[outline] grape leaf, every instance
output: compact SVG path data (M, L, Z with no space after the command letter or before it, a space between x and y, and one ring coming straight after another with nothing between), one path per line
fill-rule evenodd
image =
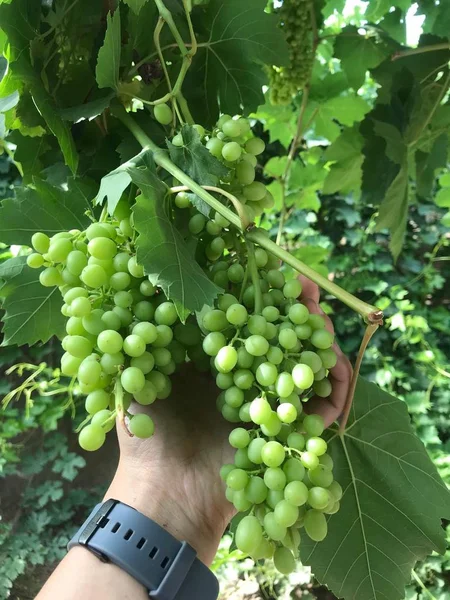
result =
M84 119L90 119L99 115L108 107L112 99L115 95L113 92L107 95L96 99L81 105L60 109L59 113L62 119L68 121L77 122Z
M383 200L379 208L379 213L376 225L376 230L379 231L384 228L388 228L391 235L389 243L389 247L394 258L397 259L402 248L406 227L408 215L409 195L408 172L408 161L405 160L400 169L397 175L389 187Z
M341 60L342 67L347 76L349 84L356 91L362 86L365 80L367 71L379 65L389 53L389 49L386 43L381 43L379 39L367 35L359 35L357 27L350 26L343 29L341 34L336 37L335 46L335 57Z
M121 31L120 12L117 8L113 15L108 12L107 19L107 28L103 45L99 50L96 68L96 78L99 88L110 88L117 89L119 82L119 75L121 52Z
M353 93L343 96L339 96L320 102L313 100L310 101L305 112L305 121L308 122L312 119L312 124L317 135L333 141L341 134L341 128L336 121L344 125L351 126L356 122L361 121L366 113L371 109L368 103L362 98Z
M291 106L285 106L283 105L275 106L271 104L268 97L266 103L258 107L256 113L251 116L256 118L263 123L265 131L268 131L271 143L278 141L286 148L289 147L295 135L297 124L297 116L292 110Z
M3 319L3 330L4 337L2 345L32 345L38 342L46 343L54 334L63 338L66 319L61 313L62 297L57 287L48 288L41 285L39 281L39 270L32 269L26 265L26 257L21 256L10 259L0 264L0 279L4 281L4 285L0 289L0 297L4 298L2 307L5 312Z
M39 175L42 170L44 165L41 159L43 154L50 149L48 142L49 140L47 136L35 137L23 136L18 130L9 134L8 139L17 146L14 156L14 160L22 165L23 174L23 183L27 184L32 181L33 176Z
M148 1L149 0L123 0L125 4L126 4L132 9L135 14L139 14L139 13L142 8Z
M11 4L0 4L0 22L2 30L6 33L10 47L10 60L15 60L34 38L39 35L39 28L41 13L41 6L39 2L35 2L28 0L16 0Z
M266 0L226 0L211 0L205 10L193 13L194 27L197 32L208 32L208 37L200 35L197 41L201 42L187 77L185 87L187 99L197 121L205 124L214 124L220 110L231 114L253 112L263 100L262 86L267 82L262 64L283 65L288 61L287 47L283 34L279 28L277 16L265 13Z
M167 188L158 178L153 165L148 160L146 168L132 167L128 169L133 181L141 190L143 194L139 195L133 208L134 226L139 235L136 242L137 256L138 260L144 267L146 273L153 284L161 286L168 298L175 303L180 318L184 321L190 312L200 311L205 304L211 306L217 296L221 291L206 275L195 260L179 231L174 227L164 207L164 199Z
M35 178L32 187L17 187L15 198L4 200L0 205L0 240L4 243L30 245L31 236L36 232L42 231L50 236L61 231L77 228L83 230L92 222L87 213L92 213L90 201L94 197L95 187L90 181L74 180L70 178L67 189L53 186L46 181Z
M328 148L325 153L325 159L332 162L327 176L324 183L323 193L328 194L332 194L340 191L344 193L354 192L359 196L362 180L362 171L363 157L362 152L364 140L356 128L347 128L343 132Z
M391 396L374 385L359 378L350 419L345 433L341 438L334 427L328 433L328 444L335 466L335 475L344 490L340 511L328 517L329 534L323 542L315 543L304 535L300 548L303 563L310 564L316 577L330 588L337 597L349 600L402 600L405 586L410 581L411 571L417 561L434 551L443 553L445 549L445 533L440 519L450 519L450 494L440 478L422 443L413 431L405 402Z
M377 0L374 2L370 2L367 7L365 18L369 21L377 21L387 13L394 7L399 7L405 11L406 11L410 8L411 4L410 0Z

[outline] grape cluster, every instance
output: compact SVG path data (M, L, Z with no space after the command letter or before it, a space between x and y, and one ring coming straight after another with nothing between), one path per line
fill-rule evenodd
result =
M291 102L292 96L302 89L309 79L314 60L313 37L311 14L313 0L284 0L279 10L280 24L284 32L289 48L289 65L284 67L272 67L269 74L270 78L270 86L271 100L273 104L287 104Z
M114 427L117 415L127 415L129 433L141 438L151 437L155 428L152 419L146 414L131 415L127 412L132 400L142 405L150 405L157 399L166 398L171 392L171 383L169 377L186 358L186 347L176 339L182 339L189 343L200 339L200 331L186 333L186 327L180 323L174 304L166 299L161 290L154 287L137 261L133 246L134 233L130 221L129 209L121 203L114 217L100 223L93 223L84 231L61 232L50 238L44 233L33 234L32 244L36 252L28 256L28 265L33 268L44 267L39 276L42 286L58 286L64 300L61 312L67 317L66 336L61 342L65 352L61 360L61 370L64 375L77 378L80 392L86 395L85 406L88 416L79 436L79 443L86 450L96 450L104 444L106 433Z

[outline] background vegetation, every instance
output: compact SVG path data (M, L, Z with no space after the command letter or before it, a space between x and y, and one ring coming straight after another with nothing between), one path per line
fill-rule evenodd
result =
M340 61L333 57L331 41L320 50L309 91L309 103L303 105L304 93L289 106L272 106L268 90L266 103L253 116L267 142L265 175L271 184L277 204L262 224L295 255L327 273L342 287L386 311L386 326L373 338L361 371L368 378L406 402L415 428L444 480L450 485L450 366L450 324L447 288L450 268L448 203L450 176L447 167L447 144L430 168L426 193L411 193L403 248L393 250L390 232L376 227L379 205L378 198L361 192L364 171L355 128L371 112L379 82L376 77L365 72L357 92L348 92L349 67L344 43ZM5 398L31 376L36 383L32 392L34 403L28 413L24 411L23 393L1 413L0 424L0 598L32 598L54 564L62 557L69 536L100 494L114 466L117 450L110 443L87 465L73 433L72 410L64 380L58 381L58 346L50 343L25 350L6 346L0 353L0 396ZM222 581L223 599L292 598L331 600L334 596L314 584L307 569L301 569L287 579L242 558L237 551L228 554L229 536L225 536L214 567ZM416 567L406 599L450 600L450 549L445 556L433 556ZM420 32L420 21L404 20L411 6L411 2L385 3L384 13L371 12L371 21L379 22L377 36L387 31L400 43ZM354 360L362 335L361 319L342 305L325 296L322 306L333 318L341 347ZM354 27L366 26L365 3L345 2L328 2L330 35ZM302 109L304 113L299 159L292 169L284 196L281 192L285 162L276 157L286 157ZM21 176L5 152L0 158L0 200L11 195ZM0 247L0 261L23 251L20 247ZM336 137L333 127L337 113L346 128ZM386 147L374 147L374 161L386 154ZM411 177L410 185L418 192L424 180ZM435 3L420 2L418 12ZM443 131L449 126L444 119L439 124ZM23 367L10 371L10 367L20 362ZM44 361L48 367L35 369ZM279 236L280 219L284 224ZM322 114L319 127L317 113Z

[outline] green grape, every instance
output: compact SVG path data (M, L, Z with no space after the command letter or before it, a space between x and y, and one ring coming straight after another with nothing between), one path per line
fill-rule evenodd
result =
M217 122L216 126L220 129L223 127L224 123L233 118L228 114L224 114L222 115L221 115Z
M249 201L255 203L261 200L265 196L267 191L265 185L260 182L255 181L250 184L244 187L243 192L245 198Z
M334 336L326 329L320 329L313 331L310 341L312 345L321 350L329 349L332 345L334 340Z
M105 409L94 414L92 418L91 423L93 425L102 427L103 431L107 433L112 430L115 426L115 418L112 418L113 413L109 410Z
M106 353L100 358L100 363L104 372L111 375L116 374L121 367L124 363L124 358L123 353L119 352L112 354Z
M240 512L245 512L251 508L251 502L247 499L245 494L245 490L234 491L233 498L233 503L236 510Z
M243 281L245 273L244 269L241 264L237 263L231 265L228 270L227 273L229 280L234 283L239 283Z
M215 363L220 372L225 373L229 373L236 366L238 357L237 352L234 347L230 346L223 346L219 351L215 359Z
M253 356L264 356L269 349L269 343L263 336L259 335L250 335L245 341L245 349Z
M304 527L306 532L310 538L314 541L319 542L324 540L327 534L327 522L325 517L322 512L312 509L307 511L304 520Z
M55 267L48 267L41 271L39 275L39 280L42 286L47 287L53 287L57 286L62 285L63 281L60 271Z
M208 221L206 224L206 231L212 236L218 236L222 231L222 227L221 227L214 221ZM221 254L221 252L218 253Z
M321 360L324 369L332 369L336 365L337 361L337 356L335 352L330 348L323 350L318 350L317 354Z
M131 257L129 253L125 252L120 252L114 256L113 261L113 266L116 272L122 272L128 274L128 263Z
M123 327L127 327L131 324L133 320L133 316L130 310L115 306L112 310L120 319Z
M234 458L234 462L237 468L243 469L247 470L252 469L255 465L249 460L247 450L244 448L240 448L236 450Z
M100 377L102 369L99 363L92 360L85 359L80 365L78 371L78 377L79 381L88 384L96 384Z
M309 351L305 351L300 354L300 361L301 363L309 366L313 373L317 373L322 367L322 363L319 356L315 352Z
M73 356L66 352L61 358L61 370L64 375L71 377L76 376L78 372L78 369L82 361L82 358L77 358Z
M61 273L62 278L63 282L69 286L76 286L80 284L81 283L80 278L74 275L66 268L64 268Z
M285 451L283 447L279 442L273 441L268 441L264 446L261 452L261 456L264 463L269 467L275 468L280 466L284 462L285 456Z
M319 381L315 381L313 386L313 390L316 395L323 398L326 398L330 396L332 392L332 385L329 379L325 378Z
M138 264L136 257L137 256L131 256L131 257L128 262L128 270L131 275L136 278L140 278L144 277L144 269L142 265Z
M156 325L157 336L153 343L153 347L166 347L172 342L173 338L173 331L169 326L165 325Z
M314 374L314 381L320 381L324 379L326 377L327 371L322 367L318 372Z
M239 137L241 134L241 128L237 120L229 119L223 124L222 129L223 133L228 137Z
M250 441L250 434L246 429L242 428L236 428L230 433L229 438L229 442L232 447L239 449L245 448L249 445Z
M305 323L306 324L298 325L295 328L295 332L299 340L305 340L309 339L312 333L312 329L309 325Z
M250 354L247 351L244 347L240 347L237 352L238 356L238 359L237 363L238 367L245 369L247 369L251 368L254 360L254 357Z
M226 488L225 495L227 500L231 503L233 503L236 492L234 491L230 488Z
M142 294L147 297L149 297L154 296L156 292L156 288L155 287L150 281L146 280L141 282L139 289L141 293Z
M312 487L308 493L308 503L311 507L315 509L322 510L327 506L330 501L331 497L329 491L322 487Z
M343 490L341 486L337 481L333 481L328 487L328 490L336 502L341 500L343 495Z
M88 297L88 291L84 288L79 287L75 287L68 291L64 296L64 300L67 304L71 304L73 300L79 297Z
M153 421L149 415L142 413L131 416L128 426L128 428L131 434L139 438L144 439L148 438L152 436L154 432L154 425Z
M265 319L262 315L252 315L248 320L247 326L250 334L255 335L260 335L264 336L266 331L267 323Z
M111 260L116 255L117 251L117 247L114 241L108 238L104 237L97 237L88 242L88 251L90 255L98 259L103 260Z
M311 452L317 456L321 456L326 453L327 449L327 445L326 441L319 437L312 437L307 440L306 445L306 451Z
M278 467L274 468L270 467L265 470L264 475L264 482L268 489L275 491L281 491L285 488L286 484L286 476L283 470Z
M114 304L119 307L122 308L129 308L133 303L133 297L131 293L127 291L119 291L114 294Z
M283 351L279 348L275 346L271 346L268 351L267 354L267 358L269 362L275 365L279 365L283 362L284 358L284 356Z
M312 484L322 487L326 488L330 486L333 481L333 475L332 470L328 467L319 463L315 468L309 470L308 477Z
M154 315L155 322L160 325L165 325L170 326L174 324L178 319L178 315L175 306L172 302L164 302L156 308Z
M222 150L225 144L223 141L215 137L209 139L206 144L206 148L210 151L211 154L217 158L221 158L222 156Z
M121 327L121 321L118 315L112 311L107 311L100 317L106 329L118 331Z
M100 351L106 353L115 354L121 351L123 344L123 339L121 335L117 331L113 330L103 330L98 336L97 341L97 345Z
M236 491L243 490L246 486L248 484L249 478L248 474L242 469L235 469L230 472L226 480L227 486Z
M93 346L90 340L85 337L77 335L72 336L66 336L63 341L63 348L73 356L79 358L83 359L92 354Z
M143 388L140 392L136 392L132 395L136 401L143 406L147 406L153 403L156 399L156 389L154 385L150 381L146 381Z
M314 381L314 374L312 370L307 364L299 364L295 365L292 371L292 378L296 387L301 390L305 390L309 388L313 385Z
M278 339L280 346L288 350L293 350L297 343L297 337L294 331L290 329L286 328L281 330L279 334Z
M86 236L89 241L97 237L110 237L110 234L107 228L103 224L97 223L93 223L86 229Z
M244 402L245 397L243 391L236 386L232 386L225 391L225 400L226 404L233 408L237 408L241 407Z
M226 339L224 335L220 332L211 332L204 338L202 347L205 353L209 356L216 356L220 349L226 345Z
M57 263L64 262L69 254L73 249L73 245L71 239L56 239L56 241L53 237L50 241L50 246L48 250L48 255L51 261Z
M287 443L290 448L293 448L299 451L302 451L305 447L305 439L303 435L299 433L295 432L293 432L288 436Z
M285 473L287 482L302 481L304 477L305 473L305 468L302 463L298 459L294 458L290 458L285 461L283 468L283 472Z
M309 316L309 312L307 308L303 304L297 303L293 305L289 308L288 316L290 320L296 325L301 325L307 322Z
M297 413L298 415L296 408L292 404L287 402L282 402L277 408L277 414L281 422L287 424L293 423L297 418Z
M255 561L265 559L269 559L273 557L275 549L273 543L263 538L256 550L252 552L251 556Z
M90 264L84 268L81 274L81 279L86 286L96 289L106 285L108 278L107 274L101 266L93 264Z
M262 451L267 442L262 438L255 438L249 443L247 451L249 459L256 464L262 464L263 461L262 456Z
M279 309L278 309L274 306L267 306L262 310L262 315L268 322L273 323L278 320L280 314Z
M308 494L309 492L308 487L301 481L296 480L288 482L284 490L284 497L290 504L298 507L304 505L308 500Z
M128 392L132 394L138 393L144 388L145 382L145 377L142 371L136 367L127 367L122 373L121 378L121 382L124 389Z
M32 246L38 253L43 254L48 252L50 241L49 237L45 234L41 232L36 232L38 233L33 234L31 240Z
M255 156L256 156L264 152L265 148L265 144L263 140L260 138L254 137L256 138L252 138L246 142L245 147L246 152Z
M153 305L149 302L144 300L138 302L134 305L133 310L135 317L141 321L149 321L153 319L155 312Z
M287 575L295 571L296 565L296 561L290 549L284 547L280 547L275 550L273 555L273 559L275 568L282 574Z
M31 268L37 269L44 265L44 259L42 255L38 253L33 253L27 256L27 265Z
M260 427L265 436L272 437L276 436L281 432L282 424L276 412L272 411L267 421L264 422Z
M274 517L278 524L282 526L287 528L292 526L297 520L299 515L299 511L297 506L290 504L287 500L283 499L276 506L274 510Z
M239 409L239 419L244 423L249 423L251 422L250 411L250 403L248 402L242 405Z
M272 411L271 407L267 400L261 397L255 399L251 402L250 411L250 415L252 420L255 424L260 425L265 422L269 419Z
M166 104L162 103L158 104L154 107L154 115L157 122L163 125L168 125L172 122L173 118L173 114L171 108Z
M222 415L225 420L231 423L240 423L239 410L240 409L232 407L227 404L224 404L221 410Z
M268 492L268 489L264 482L262 478L257 476L251 476L249 482L245 489L245 494L248 500L253 504L260 504L266 500Z
M317 437L321 436L324 430L324 422L323 418L319 415L306 415L304 419L303 424L304 429L308 435L312 436Z
M202 324L205 329L210 332L218 332L223 330L227 328L228 324L227 318L225 312L220 310L214 309L209 311L204 315L203 319Z
M284 372L279 374L276 383L276 392L281 398L285 398L289 396L293 393L294 389L294 382L292 377L290 373Z
M146 375L153 370L155 364L155 360L153 355L149 352L145 352L138 357L132 358L130 362L130 366L135 367L139 369Z
M244 305L238 304L233 304L226 310L226 320L231 324L237 326L241 326L246 323L248 318L248 314L247 310Z
M92 415L98 413L99 411L107 409L110 405L111 397L105 390L97 389L86 396L85 407L87 412ZM92 364L97 364L92 361L91 360Z
M243 390L249 390L252 386L254 382L254 376L252 372L246 369L239 369L234 373L233 377L234 385Z
M81 448L87 451L95 451L99 449L104 443L106 438L106 434L103 428L99 425L91 424L84 427L81 431L78 438L79 444Z
M233 384L233 377L231 373L221 373L219 372L216 377L216 384L218 388L222 390L226 390L230 388Z
M301 461L302 463L305 467L306 468L310 470L315 469L319 465L319 461L318 457L314 454L309 452L303 452L301 457Z
M146 345L144 340L140 336L135 334L128 335L123 341L123 349L125 353L129 356L134 357L139 357L144 353L146 349Z
M153 349L151 353L154 359L155 365L159 368L166 367L170 364L172 360L172 356L169 350L165 348L157 348Z
M158 335L158 330L154 324L146 321L141 322L136 324L133 328L132 333L138 336L143 340L145 344L151 344L157 339Z
M71 306L70 304L71 316L80 318L87 316L91 311L91 304L89 299L85 297L78 297L72 301Z
M220 470L220 475L221 479L225 482L230 472L234 470L235 466L232 464L226 464L222 466Z
M302 291L302 286L299 280L293 279L286 282L283 288L283 293L286 299L295 299L299 297Z
M264 530L271 539L275 541L282 541L285 537L287 532L287 528L279 524L276 519L274 512L270 512L265 515L263 523Z
M233 162L237 161L240 157L242 152L241 148L239 144L235 142L229 142L224 144L221 152L223 157L226 161Z
M231 294L223 294L219 297L218 302L218 308L223 311L226 312L230 306L237 303L237 301L236 297Z
M278 370L275 365L270 362L264 362L259 365L256 371L256 378L259 384L266 387L273 385L277 379L278 375Z
M320 330L325 328L326 322L325 324L325 320L321 315L315 314L311 314L308 318L308 323L314 331L315 330Z
M236 177L238 181L241 185L250 185L255 179L256 172L254 167L250 163L243 159L236 167Z

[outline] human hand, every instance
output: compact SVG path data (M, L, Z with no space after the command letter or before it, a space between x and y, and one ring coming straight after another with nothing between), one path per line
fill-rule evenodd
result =
M226 422L216 407L217 388L211 376L198 373L191 364L186 364L180 372L172 376L173 390L169 398L158 401L150 407L135 406L136 410L148 412L156 423L155 435L147 440L129 437L121 426L118 430L121 455L118 471L107 496L119 499L133 506L167 528L175 537L188 541L197 551L201 559L208 564L213 560L222 533L235 512L234 508L225 498L223 484L219 476L220 466L232 462L234 450L228 445L228 436L233 426ZM336 343L334 347L338 358L336 366L331 369L329 377L333 387L332 395L326 399L315 397L305 404L305 411L322 414L327 427L336 420L344 409L352 373L351 365ZM301 299L311 312L324 316L329 330L334 333L332 322L319 307L320 293L318 286L302 276L303 290Z

